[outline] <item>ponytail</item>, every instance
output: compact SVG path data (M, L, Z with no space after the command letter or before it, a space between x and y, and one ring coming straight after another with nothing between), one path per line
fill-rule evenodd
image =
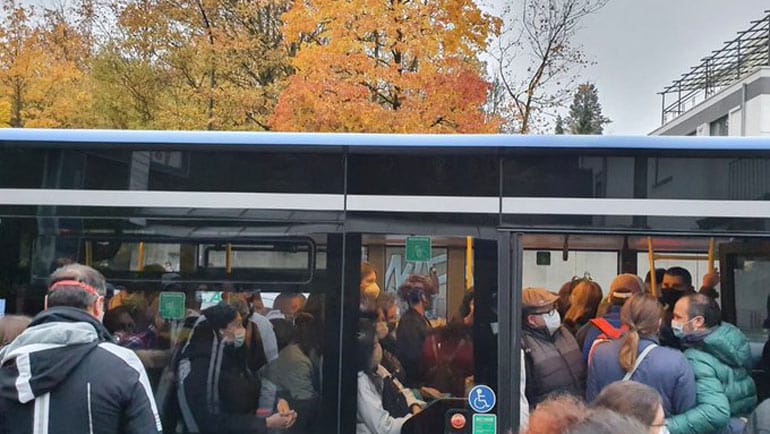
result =
M653 295L640 293L634 295L626 301L621 310L620 316L621 324L627 326L629 330L625 335L618 356L620 365L626 373L631 371L636 363L637 359L639 341L641 337L652 336L657 333L662 316L662 312L658 301Z
M625 335L619 351L619 362L621 366L626 373L631 371L636 363L638 350L637 352L639 340L639 334L636 329L632 328Z

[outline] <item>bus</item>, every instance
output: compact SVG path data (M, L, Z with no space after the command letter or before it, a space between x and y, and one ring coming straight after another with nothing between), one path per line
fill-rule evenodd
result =
M235 294L260 294L265 312L283 310L282 295L302 294L322 324L315 404L295 432L351 433L356 431L355 335L360 314L362 261L373 265L380 290L398 297L398 288L413 274L433 276L436 286L425 315L435 326L453 321L472 289L475 308L470 328L473 344L473 371L462 379L467 386L487 385L496 393L492 409L498 433L515 432L519 425L521 290L527 286L555 290L575 276L592 278L606 291L617 273L646 274L653 267L683 266L692 272L696 285L711 268L720 271L719 300L725 320L738 325L751 339L760 398L770 390L761 356L770 319L770 138L338 134L0 129L0 296L5 302L5 314L34 314L42 310L48 275L62 263L77 262L93 266L107 277L113 299L142 304L148 323L161 316L160 326L173 328L180 320L175 316L171 294L183 294L184 308L197 310ZM423 411L405 424L402 433L471 432L467 395L440 392ZM156 389L171 359L173 336L158 347L138 349ZM460 428L447 422L458 413L469 417ZM163 428L175 433L176 425Z

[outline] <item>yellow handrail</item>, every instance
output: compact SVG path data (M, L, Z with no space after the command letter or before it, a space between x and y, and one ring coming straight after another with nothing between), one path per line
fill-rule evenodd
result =
M93 259L93 255L92 242L90 241L86 241L85 244L85 262L87 266L92 266Z
M137 270L142 273L144 266L144 256L145 252L144 251L145 249L144 242L141 241L139 242L137 259L138 263Z
M654 296L658 296L655 279L655 261L656 259L688 261L689 260L703 260L707 261L708 273L713 273L715 269L714 265L716 253L715 238L709 238L709 246L707 255L688 255L666 254L655 254L653 248L652 237L648 237L648 257L650 269L650 288L651 292Z
M474 284L473 279L474 264L473 261L473 238L467 235L466 240L466 259L465 280L465 284L466 290L471 288Z
M712 259L709 255L688 255L666 254L654 254L654 257L657 261L658 259L665 260L701 260L708 261Z
M658 298L656 277L655 268L655 258L652 241L652 237L648 237L648 258L650 270L650 283L649 281L651 295Z

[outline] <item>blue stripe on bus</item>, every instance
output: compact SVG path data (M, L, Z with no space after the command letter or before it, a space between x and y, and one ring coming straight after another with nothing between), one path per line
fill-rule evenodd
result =
M688 150L750 151L770 150L770 137L705 137L683 136L582 136L564 135L560 136L528 135L445 135L411 134L309 133L191 131L103 130L22 129L0 129L0 143L5 142L92 143L166 145L183 145L290 146L335 147L343 146L356 147L389 147L498 148L563 148L586 149L665 149Z

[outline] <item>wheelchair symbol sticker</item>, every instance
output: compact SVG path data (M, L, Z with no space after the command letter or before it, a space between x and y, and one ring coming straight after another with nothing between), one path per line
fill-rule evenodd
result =
M496 403L496 396L493 390L489 387L485 385L477 385L471 389L468 398L469 405L474 412L481 413L486 413L493 409Z

